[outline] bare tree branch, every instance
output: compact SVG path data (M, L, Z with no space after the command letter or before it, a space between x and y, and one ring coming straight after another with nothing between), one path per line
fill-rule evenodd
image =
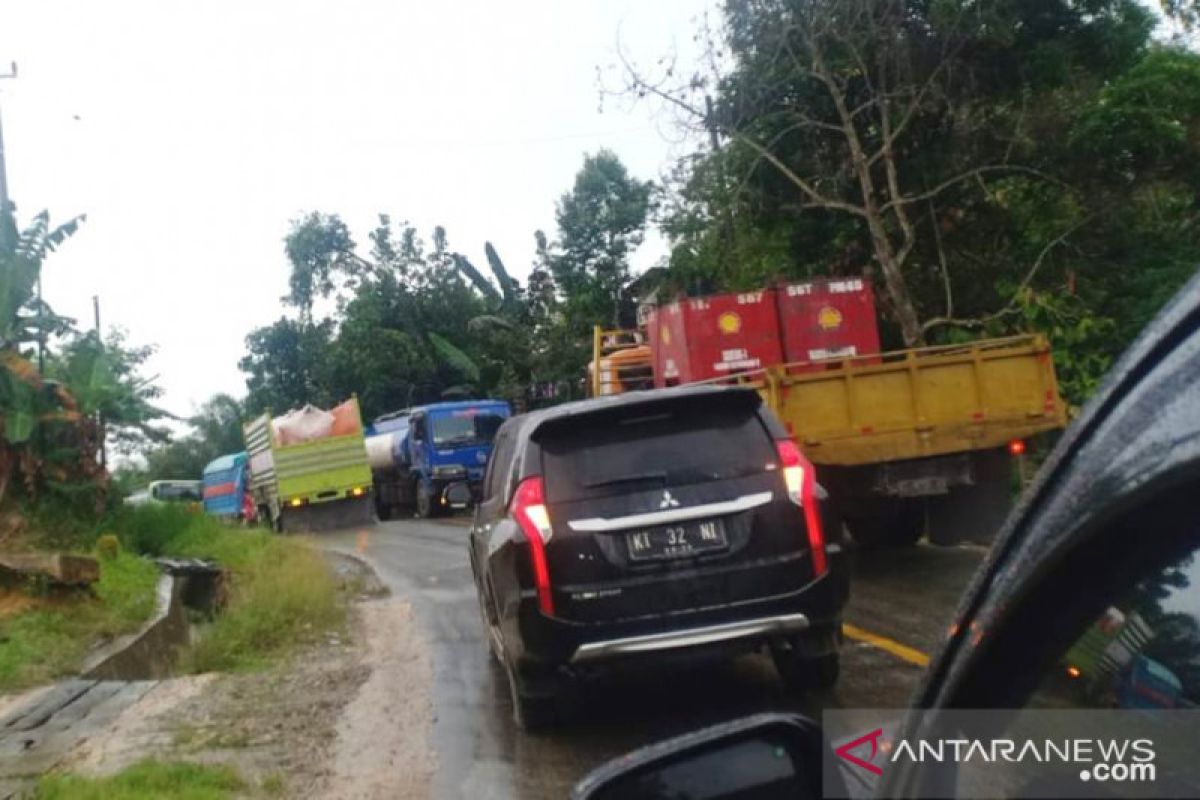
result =
M898 197L890 200L882 206L881 210L886 211L897 205L908 205L934 198L942 192L965 180L996 172L1004 172L1031 175L1067 188L1071 188L1061 181L1037 169L1018 165L993 164L974 168L959 174L941 183L931 190L913 195Z
M948 265L942 241L939 223L932 200L928 201L931 223L933 230L939 265L944 285L945 307L945 318L953 318L953 298L952 287Z
M656 84L651 83L643 78L627 60L619 49L618 54L626 71L626 75L636 90L653 95L690 115L696 119L721 128L727 136L747 146L761 158L774 166L789 180L793 183L817 206L861 216L865 213L863 208L847 202L825 196L808 180L795 173L786 163L753 137L734 127L722 125L719 121L710 119L704 110Z
M1008 303L1000 310L992 314L973 319L955 319L948 313L946 317L931 318L922 325L922 330L926 332L934 327L943 326L951 326L973 328L981 327L992 321L1017 312L1020 298L1039 270L1048 254L1056 247L1060 245L1072 234L1094 219L1096 215L1092 214L1069 227L1043 247L1024 277L1017 287Z

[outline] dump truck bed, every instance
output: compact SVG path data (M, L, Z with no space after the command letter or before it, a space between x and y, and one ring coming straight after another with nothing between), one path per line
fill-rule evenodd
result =
M1066 409L1060 397L1049 342L1039 334L908 350L829 361L777 366L745 375L740 380L756 386L814 463L849 466L925 457L1004 446L1009 441L1066 426ZM823 372L803 372L816 364L825 364Z
M244 425L244 434L251 467L251 487L256 491L264 490L277 497L280 504L287 504L297 499L307 503L319 503L349 496L357 488L360 493L370 486L372 479L361 428L354 434L328 437L290 445L277 445L271 433L271 417L264 415Z

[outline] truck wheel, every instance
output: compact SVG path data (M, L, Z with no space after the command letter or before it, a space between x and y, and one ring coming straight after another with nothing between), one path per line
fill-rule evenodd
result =
M905 547L915 545L924 533L925 522L924 503L918 499L906 499L878 505L871 514L861 516L847 514L844 521L856 543L863 548Z
M425 487L423 483L418 483L416 491L416 512L418 517L422 519L429 519L436 515L436 504L431 492Z

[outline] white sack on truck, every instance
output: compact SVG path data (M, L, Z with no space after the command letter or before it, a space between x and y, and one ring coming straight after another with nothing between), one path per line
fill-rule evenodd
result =
M331 436L335 419L333 414L307 403L303 408L293 410L286 414L272 420L272 426L275 437L279 445L297 444Z

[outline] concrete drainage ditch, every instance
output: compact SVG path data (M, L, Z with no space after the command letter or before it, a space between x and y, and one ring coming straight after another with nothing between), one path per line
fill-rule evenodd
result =
M0 712L0 800L25 795L39 775L59 764L74 749L113 722L124 709L135 703L171 675L181 649L192 641L194 618L212 618L224 601L224 573L210 561L158 559L162 572L157 588L157 601L154 615L138 631L110 642L90 657L79 677L33 690Z
M155 615L135 633L120 637L103 647L88 660L81 674L84 679L109 680L152 680L171 676L179 650L190 643L193 633L188 611L208 618L216 613L223 601L224 573L213 563L196 559L158 559L156 563L164 570L158 584Z

